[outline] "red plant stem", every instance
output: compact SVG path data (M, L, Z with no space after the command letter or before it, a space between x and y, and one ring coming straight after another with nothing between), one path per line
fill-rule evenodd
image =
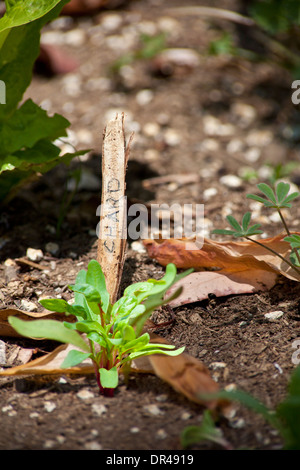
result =
M101 322L101 326L104 327L105 327L105 321L103 313L104 313L102 309L100 304L98 304L100 314Z

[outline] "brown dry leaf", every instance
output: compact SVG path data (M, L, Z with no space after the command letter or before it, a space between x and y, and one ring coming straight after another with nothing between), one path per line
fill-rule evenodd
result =
M144 244L150 257L155 259L164 266L172 262L179 268L186 269L192 267L199 272L197 276L189 276L180 282L187 290L186 294L182 294L187 299L185 303L203 299L209 293L214 293L219 296L251 292L270 289L276 282L277 276L280 274L294 281L300 281L300 276L289 265L266 249L249 241L218 242L205 238L202 248L199 250L195 241L186 239L169 239L167 240L144 240ZM281 234L275 237L259 240L262 244L271 248L289 261L290 245L282 239L285 235ZM183 296L176 302L183 303Z
M57 347L54 351L25 364L20 365L0 371L0 376L40 375L51 375L74 374L94 374L94 369L90 361L85 361L77 366L67 369L62 369L60 366L70 350L73 349L78 349L74 346L64 344Z
M188 268L193 267L197 270L209 269L224 273L240 273L248 271L257 270L272 272L283 275L293 280L299 281L300 277L285 263L279 258L271 253L267 250L249 241L218 242L208 239L204 239L203 246L199 250L195 241L187 239L181 239L153 240L149 239L143 241L150 257L154 258L164 266L171 262L175 264L178 268ZM275 237L259 240L262 244L271 248L289 261L290 245L282 239L285 235L281 234Z
M167 294L168 296L175 292L179 287L183 287L182 293L168 304L173 307L204 300L212 293L218 297L233 295L253 293L265 289L269 289L273 287L276 281L277 274L259 270L261 271L251 271L251 282L247 281L248 274L243 282L243 273L222 274L215 272L208 271L191 273L190 275L178 282L170 288Z
M61 320L66 320L65 314L59 313L51 312L47 310L40 312L29 312L18 309L12 308L8 308L6 309L0 310L0 336L5 337L3 336L10 337L18 337L20 336L8 322L8 316L16 316L21 319L25 320L30 319L39 319L47 316L50 319ZM69 314L67 320L71 322L74 317Z
M207 402L200 399L198 395L201 394L213 393L219 390L218 384L213 381L208 370L203 363L189 355L183 353L178 356L172 357L161 355L156 355L140 358L133 362L132 367L133 372L154 374L171 385L177 391L193 402L206 406L212 409L221 408L226 402L215 400ZM94 367L89 359L74 367L66 369L61 369L61 364L71 349L79 349L72 345L67 345L63 344L50 353L24 364L13 367L0 371L0 376L52 375L71 374L80 375L94 374ZM165 340L151 333L151 341L159 343L167 343Z
M211 378L209 371L203 363L197 359L185 353L172 357L164 355L156 355L148 356L150 364L153 368L155 374L163 380L170 384L176 391L182 394L192 401L212 409L223 407L225 402L217 400L205 401L198 397L202 394L216 393L219 389L219 385ZM165 340L151 333L151 341L166 344Z

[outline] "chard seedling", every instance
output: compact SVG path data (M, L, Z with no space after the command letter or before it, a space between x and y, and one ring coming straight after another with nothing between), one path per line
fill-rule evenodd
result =
M238 239L240 237L245 238L271 252L276 256L280 258L299 274L300 274L299 266L300 268L300 237L295 234L291 234L281 209L291 208L291 201L300 196L299 192L290 193L290 183L279 182L274 190L268 185L264 183L257 184L257 186L266 198L253 194L247 194L246 198L262 203L267 208L275 208L279 215L287 235L283 240L286 241L290 244L292 252L290 257L290 261L286 259L270 247L261 243L257 240L250 237L252 236L264 233L261 229L261 224L255 224L250 227L251 212L248 212L243 216L241 226L233 216L230 215L225 218L233 229L234 230L220 229L213 230L212 233L216 234L231 235Z
M31 338L45 338L71 344L77 348L70 351L61 365L62 369L76 366L89 358L94 366L98 385L102 394L112 397L114 390L118 385L120 370L127 371L131 361L140 357L155 354L165 354L171 356L175 356L183 353L184 347L175 350L173 345L151 343L149 334L143 331L145 322L156 308L165 304L179 295L182 289L177 289L169 298L164 298L167 291L177 281L190 273L192 268L178 275L175 264L167 264L165 276L161 280L150 279L145 282L139 282L131 285L126 288L122 297L112 305L106 286L105 277L99 263L95 260L91 260L88 265L88 269L79 271L74 285L69 286L74 293L74 303L70 304L65 299L44 299L39 302L48 310L76 316L76 322L62 322L54 320L45 320L23 321L15 317L9 317L9 322L18 333ZM87 342L81 335L85 334Z

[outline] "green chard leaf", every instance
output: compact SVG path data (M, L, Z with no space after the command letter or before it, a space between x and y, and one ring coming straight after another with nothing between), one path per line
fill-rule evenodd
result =
M10 316L8 320L11 326L20 334L27 337L36 338L46 338L52 340L58 341L64 343L68 343L72 344L85 351L89 350L88 346L78 333L65 327L63 323L58 321L52 320L42 320L24 321L16 317Z

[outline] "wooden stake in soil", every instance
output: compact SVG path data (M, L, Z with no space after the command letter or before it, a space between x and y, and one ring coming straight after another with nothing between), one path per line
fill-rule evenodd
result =
M124 127L124 115L118 116L113 120L109 121L104 131L102 153L102 189L101 208L98 238L98 245L97 260L101 266L106 279L106 286L110 296L110 302L113 303L117 300L118 292L121 280L125 258L125 254L127 235L127 207L125 193L126 184L125 177L130 145L133 136L131 136L127 149L126 146Z

